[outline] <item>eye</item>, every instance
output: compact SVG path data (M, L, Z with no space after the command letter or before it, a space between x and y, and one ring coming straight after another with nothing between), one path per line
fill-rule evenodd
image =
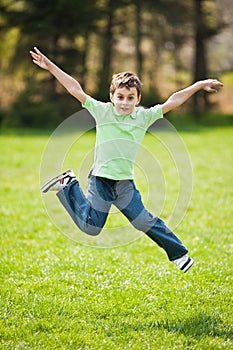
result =
M119 95L118 96L118 100L123 100L123 96Z
M131 101L135 99L134 98L133 96L129 96L131 97L127 97L129 98L127 99Z

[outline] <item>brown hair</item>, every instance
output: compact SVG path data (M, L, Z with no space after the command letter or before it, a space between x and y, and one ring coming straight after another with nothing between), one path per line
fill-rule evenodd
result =
M140 97L142 92L142 84L140 80L134 73L127 72L123 72L121 73L113 74L112 79L110 86L110 93L113 94L117 88L127 87L125 88L129 89L132 87L135 87L137 91L138 97Z

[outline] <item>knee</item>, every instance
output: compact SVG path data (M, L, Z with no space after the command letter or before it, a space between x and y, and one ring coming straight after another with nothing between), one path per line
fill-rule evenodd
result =
M82 224L84 225L78 225L78 226L81 230L83 232L89 235L94 236L95 236L99 235L102 230L102 227L96 227L86 223Z
M144 232L148 232L155 223L155 222L157 218L148 212L147 212L142 213L132 221L131 222L131 223L136 229Z
M146 225L145 221L144 221L139 218L134 219L136 220L131 221L131 223L137 230L141 231L146 232Z

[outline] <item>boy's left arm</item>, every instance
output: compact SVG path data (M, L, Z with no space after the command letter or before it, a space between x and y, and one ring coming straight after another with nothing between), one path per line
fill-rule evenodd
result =
M205 79L207 80L199 81L188 87L172 94L167 100L167 101L162 104L162 108L163 114L164 114L180 106L181 105L197 92L201 90L203 90L209 92L214 92L214 93L218 92L218 89L224 85L219 81L215 79Z

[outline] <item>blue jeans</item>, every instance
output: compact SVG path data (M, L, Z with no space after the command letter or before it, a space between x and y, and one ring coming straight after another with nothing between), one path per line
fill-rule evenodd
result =
M161 247L165 250L170 261L172 261L186 254L188 251L178 238L167 227L163 221L159 218L147 211L142 202L140 193L136 188L133 180L122 180L118 181L94 176L89 174L87 192L85 196L78 181L74 180L57 193L58 198L80 230L90 235L98 235L101 231L106 221L111 205L115 205L126 217L135 228L143 232Z

